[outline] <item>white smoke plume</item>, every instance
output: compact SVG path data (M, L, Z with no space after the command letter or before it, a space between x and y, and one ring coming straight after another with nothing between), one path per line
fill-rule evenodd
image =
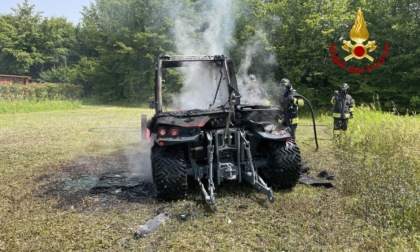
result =
M213 67L207 65L201 64L187 69L181 69L183 72L186 78L183 83L180 94L174 96L173 94L174 108L180 110L185 109L203 108L201 109L209 108L211 104L213 108L224 105L228 101L229 93L228 95L227 85L223 76L220 72L220 66ZM219 82L221 82L219 90L216 96L216 91L219 85Z
M126 155L128 163L128 169L130 177L141 177L145 181L152 182L152 168L150 156L150 151L153 145L153 140L151 140L149 144L145 139L140 139L140 152L134 155L126 150Z
M188 11L186 12L195 12L195 18L191 16L184 17L178 13L174 13L175 25L173 32L177 49L177 53L189 55L218 55L227 53L227 48L231 40L234 29L234 24L231 7L231 0L205 0L201 11L196 9ZM183 6L180 8L192 8L192 6Z
M265 101L269 98L271 101L272 96L268 94L267 90L275 90L275 82L274 84L272 73L266 72L263 74L267 75L264 82L262 76L252 72L250 69L253 63L257 57L262 57L265 59L264 64L266 66L271 66L277 64L275 57L272 53L268 52L264 46L264 33L261 29L256 31L256 33L253 37L249 38L246 44L242 49L243 57L241 60L237 75L239 89L243 91L241 101L247 104L263 104L267 105ZM252 82L248 79L250 74L254 74L256 78L256 82ZM274 105L272 101L269 104Z
M175 11L172 13L175 20L173 33L177 50L177 54L186 55L227 55L232 42L235 25L233 17L233 4L231 0L206 0L202 6L202 10L197 12L197 8L192 9L192 6L179 6L173 10L177 9L183 11ZM240 92L242 95L241 102L249 104L266 104L267 98L265 89L274 87L274 83L261 83L262 78L255 73L249 72L249 70L255 57L263 55L266 59L265 64L275 64L275 59L273 55L266 55L267 51L264 46L264 32L258 30L254 36L248 39L248 43L242 48L244 57L241 60L239 69L237 73L237 79ZM212 103L217 86L215 78L204 78L205 69L199 67L195 69L188 68L189 73L183 72L185 80L179 94L173 95L173 108L181 110L199 108L207 108ZM221 87L223 92L220 97L225 101L216 102L214 107L224 105L228 98L226 85ZM182 16L186 8L191 8L187 13L191 11L197 16ZM249 74L255 74L257 77L257 82L249 83ZM267 80L271 78L263 78Z
M194 9L196 19L190 16L184 17L178 13L174 14L175 22L175 26L173 31L178 55L226 55L228 50L229 44L232 39L234 27L230 0L208 0L204 2L201 12ZM173 108L182 110L187 109L201 108L204 109L209 107L213 102L216 92L220 76L219 67L214 67L211 71L203 65L199 65L194 68L189 68L182 71L184 78L183 86L179 94L173 95ZM222 84L213 107L224 105L228 101L227 86ZM179 9L188 8L188 6L184 6Z

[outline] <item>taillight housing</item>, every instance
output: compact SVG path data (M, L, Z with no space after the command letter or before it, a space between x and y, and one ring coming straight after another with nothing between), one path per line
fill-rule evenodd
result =
M178 128L171 128L169 131L169 136L173 138L175 138L179 136L179 132Z
M165 128L161 127L159 128L158 129L157 133L160 137L164 137L167 133L167 130Z

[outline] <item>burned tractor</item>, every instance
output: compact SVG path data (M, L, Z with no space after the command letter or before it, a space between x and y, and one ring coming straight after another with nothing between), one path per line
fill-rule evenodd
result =
M215 198L216 187L226 180L242 182L246 181L266 195L270 202L274 201L272 188L291 188L296 185L300 176L301 155L287 128L283 128L278 122L279 116L279 106L252 104L241 104L241 96L232 61L224 55L206 56L178 56L160 55L156 63L155 90L155 99L151 105L155 110L155 115L147 122L147 129L154 140L151 155L152 173L158 199L176 199L184 197L187 193L189 177L193 178L199 185L204 199L213 209L217 208ZM180 69L180 77L196 86L206 88L203 92L190 91L178 104L174 101L170 104L164 104L162 90L164 85L170 85L169 81L174 80L174 69ZM188 107L186 103L198 98L197 107ZM192 75L188 75L189 70L196 72ZM167 80L165 73L170 75Z

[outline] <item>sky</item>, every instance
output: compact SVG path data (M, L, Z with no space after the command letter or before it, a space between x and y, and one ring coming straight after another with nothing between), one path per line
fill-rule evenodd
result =
M43 12L42 15L44 17L65 17L69 21L75 24L79 23L79 22L82 17L81 12L84 6L89 6L90 2L95 2L95 0L29 0L28 3L35 6L35 12ZM0 15L11 14L12 12L11 8L17 8L17 4L23 5L24 0L0 0Z

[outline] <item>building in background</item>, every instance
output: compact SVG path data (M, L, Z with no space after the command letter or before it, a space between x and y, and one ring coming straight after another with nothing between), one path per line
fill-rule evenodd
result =
M31 79L31 76L27 76L11 75L4 75L0 74L0 84L6 85L19 84L28 85L29 83L29 79Z

